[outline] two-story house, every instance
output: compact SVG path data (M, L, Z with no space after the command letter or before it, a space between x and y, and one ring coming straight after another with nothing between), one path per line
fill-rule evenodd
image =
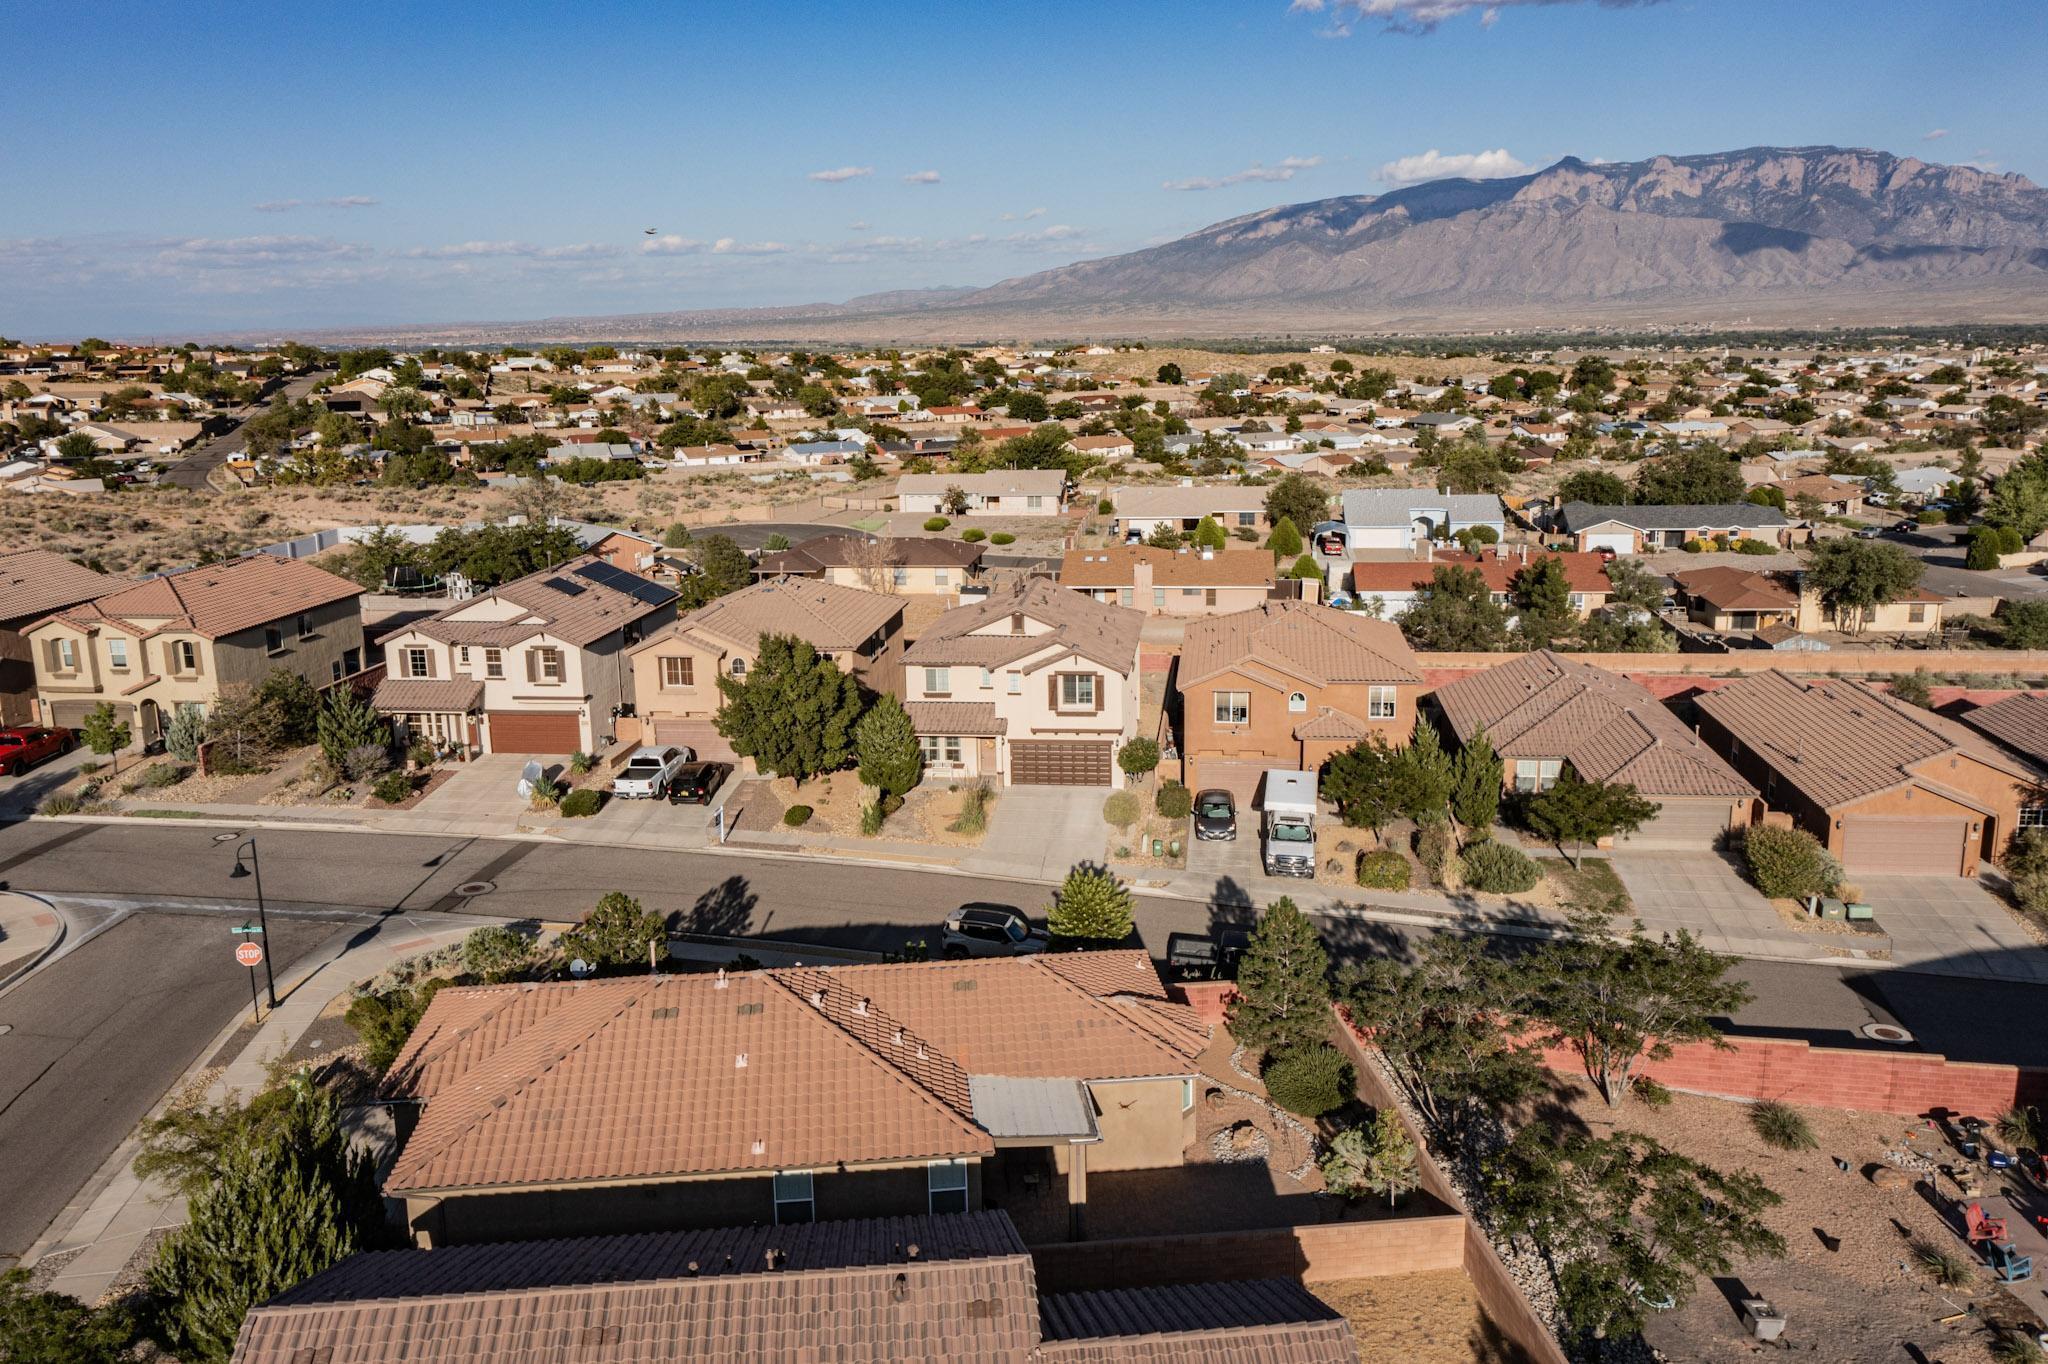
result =
M904 653L906 705L925 751L927 774L942 777L990 777L1004 784L1119 785L1122 776L1113 758L1119 746L1136 734L1139 712L1139 639L1144 617L1137 611L1103 603L1043 579L1031 579L940 616Z
M716 682L721 676L742 682L757 660L763 635L795 635L873 692L903 695L903 604L900 598L809 579L780 578L759 582L715 600L673 622L629 651L635 707L642 742L689 745L701 757L733 762L735 755L712 721L723 702Z
M380 637L388 672L372 700L377 709L402 721L409 733L449 747L481 752L550 754L592 753L614 738L614 721L633 696L629 649L675 618L676 591L587 555L509 583Z
M1062 559L1059 584L1104 602L1135 609L1147 615L1195 616L1225 614L1254 607L1269 597L1275 581L1273 554L1262 548L1210 550L1185 547L1175 550L1140 545L1068 550Z
M1411 734L1424 679L1408 644L1394 623L1297 602L1269 601L1252 610L1189 622L1177 675L1182 707L1184 773L1191 788L1227 788L1245 802L1254 798L1262 773L1269 769L1318 770L1332 755L1375 733L1397 747Z
M307 562L259 554L147 579L47 616L23 631L33 653L38 697L44 723L76 727L99 704L110 703L141 746L155 743L180 708L211 706L224 686L255 685L280 667L320 688L363 669L365 660L358 585Z
M36 719L34 653L23 631L50 613L104 596L127 586L130 580L110 576L42 548L0 552L0 726L31 725Z

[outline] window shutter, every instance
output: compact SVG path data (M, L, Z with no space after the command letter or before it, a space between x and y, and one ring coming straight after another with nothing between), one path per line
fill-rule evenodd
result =
M529 683L536 682L538 677L537 650L529 649L524 652L526 679Z
M1048 674L1048 707L1057 711L1059 705L1059 674Z
M429 679L436 677L436 658L432 649L428 649L425 656L427 665L425 675Z
M1104 708L1105 678L1096 674L1093 688L1094 700L1093 713L1100 714Z

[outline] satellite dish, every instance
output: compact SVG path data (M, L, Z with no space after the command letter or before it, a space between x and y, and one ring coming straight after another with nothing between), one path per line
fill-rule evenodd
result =
M583 977L591 975L594 971L594 966L583 959L577 958L569 962L569 970L572 976Z

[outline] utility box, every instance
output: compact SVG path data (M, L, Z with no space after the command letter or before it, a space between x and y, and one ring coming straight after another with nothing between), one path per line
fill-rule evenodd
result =
M1744 1299L1741 1304L1743 1321L1753 1337L1760 1341L1775 1341L1781 1336L1785 1326L1785 1320L1767 1300L1757 1299Z

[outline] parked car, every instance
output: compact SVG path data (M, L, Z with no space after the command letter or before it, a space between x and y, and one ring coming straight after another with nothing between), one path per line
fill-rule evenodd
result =
M942 933L942 956L954 959L985 956L1026 955L1043 952L1049 942L1044 932L1036 928L1013 906L973 901L958 908L944 922Z
M612 783L612 796L622 799L650 799L661 796L682 766L695 758L691 749L679 746L642 746L631 755Z
M1235 840L1237 831L1235 803L1230 791L1219 789L1206 789L1198 793L1194 802L1194 831L1196 839L1206 841L1224 841Z
M1921 528L1916 520L1906 519L1897 523L1892 529L1900 533L1916 533Z
M72 730L61 728L21 727L0 729L0 775L18 776L34 765L75 748L77 741Z
M1879 528L1872 526L1865 526L1854 530L1854 538L1868 540L1878 538L1881 533Z
M670 803L702 804L707 805L732 772L731 764L711 761L692 761L682 765L668 784L667 797Z

